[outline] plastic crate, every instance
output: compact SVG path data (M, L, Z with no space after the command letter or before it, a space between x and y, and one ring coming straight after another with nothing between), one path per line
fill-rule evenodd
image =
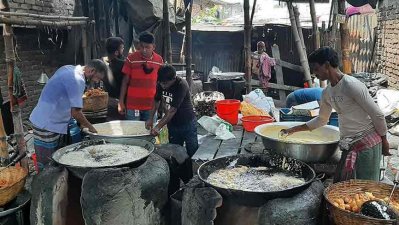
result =
M280 115L279 117L281 122L288 121L302 122L306 122L314 118L314 117L307 116L295 115L287 114L291 111L290 110L289 108L284 108L280 109ZM339 126L338 119L338 114L336 113L332 113L330 117L329 122L328 124L334 126L338 127Z

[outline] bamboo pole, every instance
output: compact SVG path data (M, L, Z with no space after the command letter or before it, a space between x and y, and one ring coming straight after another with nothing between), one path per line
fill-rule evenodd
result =
M21 18L12 18L0 17L0 23L3 23L8 25L12 25L31 26L47 26L58 27L75 26L79 26L84 25L88 23L87 21L56 21L36 20L28 20Z
M185 45L185 54L186 74L186 79L188 83L189 87L191 87L193 81L192 80L191 68L192 60L192 39L191 22L192 6L192 2L190 2L187 9L186 8L185 17L186 26Z
M300 59L301 64L304 70L304 77L307 82L310 88L312 86L312 82L311 78L310 71L306 54L306 51L304 51L298 31L297 24L295 18L292 2L288 1L290 2L287 2L287 6L289 11L290 18L292 30L297 48L297 49Z
M338 13L338 0L332 0L332 13L333 11L332 25L331 36L329 42L329 46L335 49L337 42L336 44L337 24L336 20Z
M52 16L35 14L27 13L9 12L0 11L0 15L14 17L31 17L39 19L50 20L52 19L56 20L60 20L77 21L82 21L86 20L86 21L90 18L86 17L75 17L57 16Z
M307 52L305 43L304 42L304 38L302 28L299 17L300 15L298 8L296 6L292 9L294 10L295 19L297 27L298 32L301 42L302 47L305 53Z
M247 89L247 93L251 92L252 88L251 80L252 76L251 71L251 29L250 21L249 6L249 0L244 0L243 9L244 7L244 47L245 67L244 65L245 71L245 76L247 84L246 83Z
M15 56L13 38L13 30L10 24L5 24L3 31L7 69L8 83L8 90L11 107L11 112L13 116L14 132L16 137L17 143L17 150L19 155L24 155L27 151L25 142L24 138L24 134L21 115L21 110L17 103L15 98L13 95L13 79L15 60L16 60ZM21 161L21 166L26 169L28 169L28 162L26 157L23 157ZM4 11L10 11L9 5L7 0L2 0L2 2L5 7ZM4 142L0 145L4 147ZM0 141L6 141L5 140Z
M164 25L163 29L164 33L164 46L165 52L164 57L163 55L165 61L166 61L170 64L172 64L172 56L171 37L170 29L169 12L169 0L163 0L163 19ZM191 72L191 67L190 70Z
M316 15L315 4L314 0L309 0L311 17L312 21L312 32L314 48L315 50L320 48L321 46L321 41L320 32L318 27ZM320 81L320 87L324 88L327 86L327 82L325 81Z
M252 8L251 16L250 23L252 27L253 24L253 20L256 6L257 0L254 0Z
M342 55L342 59L343 73L347 74L351 74L352 72L352 63L350 59L349 34L348 22L348 18L346 18L344 23L340 24L341 47ZM338 13L342 15L346 15L345 8L345 0L339 0L338 3Z
M114 5L113 6L115 14L114 15L115 31L116 36L119 36L120 33L119 28L119 7L118 0L114 0L113 3Z
M81 28L82 34L82 47L84 62L85 65L87 65L90 60L90 53L88 51L88 36L87 29L85 26Z
M314 0L309 0L310 8L311 17L312 21L312 32L314 48L315 50L319 48L320 48L320 34L317 23L317 19L316 15L315 4Z

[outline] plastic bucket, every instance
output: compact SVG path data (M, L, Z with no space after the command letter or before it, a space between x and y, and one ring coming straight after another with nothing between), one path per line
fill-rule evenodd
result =
M216 111L217 115L222 119L228 122L233 125L236 125L238 122L238 115L240 107L240 103L241 104L239 100L231 99L228 99L224 100L220 100L215 103Z
M245 117L241 118L244 129L248 132L253 132L255 128L256 127L260 125L268 123L272 123L274 120L274 118L269 116L243 116Z

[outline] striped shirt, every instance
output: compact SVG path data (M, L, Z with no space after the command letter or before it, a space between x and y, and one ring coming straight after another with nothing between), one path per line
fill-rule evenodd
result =
M126 108L129 110L148 110L152 109L154 98L156 91L157 77L157 73L163 61L162 57L154 52L152 57L149 59L145 58L140 52L136 51L128 56L122 69L123 74L130 77L129 81L126 99ZM144 71L145 66L147 70L148 68L147 75Z

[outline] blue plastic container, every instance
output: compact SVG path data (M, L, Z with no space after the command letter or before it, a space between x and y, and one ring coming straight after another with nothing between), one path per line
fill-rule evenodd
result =
M76 120L75 119L71 119L68 126L69 126L71 141L73 142L70 144L81 142L82 140L80 127L78 125Z
M281 109L280 110L280 120L281 122L288 121L302 122L306 122L314 118L314 117L298 115L287 114L291 111L290 110L289 108L283 108ZM331 114L328 124L334 126L338 127L339 126L338 119L338 114L335 112Z

